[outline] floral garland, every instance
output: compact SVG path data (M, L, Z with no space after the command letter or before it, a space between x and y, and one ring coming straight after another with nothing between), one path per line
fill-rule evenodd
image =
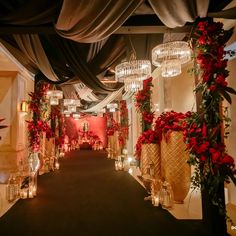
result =
M208 192L210 198L213 204L219 207L221 213L226 214L223 199L219 198L219 190L223 185L224 181L228 183L231 179L236 186L236 172L233 158L227 154L223 138L221 134L223 123L225 118L222 114L220 106L224 98L231 104L231 99L229 93L236 93L233 89L227 86L226 78L229 73L226 69L227 65L227 61L224 57L224 50L225 44L232 34L232 30L224 31L222 23L217 23L210 21L199 22L197 29L197 33L198 39L196 43L196 47L197 53L196 60L199 66L195 72L198 75L199 81L195 91L202 93L202 98L201 111L187 118L186 123L186 128L184 132L185 138L190 155L189 163L195 167L195 172L192 179L194 187L200 187Z
M110 113L106 113L106 115L105 115L107 118L107 131L106 129L107 136L111 136L115 134L114 133L120 129L120 124L114 120L111 114Z
M118 140L121 147L122 148L124 148L126 144L126 142L128 138L129 131L128 118L128 112L127 105L125 100L121 100L120 103L120 127L118 135Z
M51 123L51 129L53 133L52 137L55 137L55 144L57 147L61 147L64 143L65 135L64 118L64 117L61 112L61 110L59 106L52 106L51 109L50 117Z
M150 105L151 96L152 90L151 92L152 83L152 79L151 77L143 81L143 90L137 92L135 96L136 102L136 104L135 105L139 113L141 113L142 117L142 130L145 131L150 129L154 118L154 114L155 113L151 112L151 103Z
M28 121L25 121L29 124L27 125L29 136L28 134L29 140L29 144L31 151L36 152L38 152L40 147L40 137L42 132L46 132L46 137L49 138L53 135L53 133L50 127L47 122L47 121L43 120L42 117L45 112L45 108L44 104L46 103L46 98L45 100L46 93L49 89L49 85L47 84L38 84L38 86L36 86L35 92L31 92L29 95L31 99L29 102L29 110L33 112L33 116L32 120Z

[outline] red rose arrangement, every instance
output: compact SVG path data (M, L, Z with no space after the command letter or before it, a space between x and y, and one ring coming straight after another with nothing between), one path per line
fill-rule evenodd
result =
M142 144L144 144L159 143L161 138L161 137L158 133L153 130L147 130L149 131L144 131L140 137L138 139L136 145L136 159L140 159L141 153Z
M106 113L107 121L107 135L110 136L114 135L114 133L120 129L120 124L114 120L112 116L110 115L112 114Z
M186 128L184 131L185 141L190 154L189 163L194 166L194 174L192 178L193 187L200 187L208 192L213 205L219 206L219 213L226 214L224 202L219 196L219 189L223 188L225 182L232 180L236 186L236 172L233 158L227 154L224 142L224 137L222 137L222 130L223 122L226 121L225 116L222 114L220 105L224 98L231 104L230 93L236 94L236 91L228 86L226 79L229 73L227 69L227 60L223 58L225 55L224 48L226 43L232 34L232 29L227 31L223 29L223 24L210 21L199 22L196 32L198 38L196 42L196 53L195 57L199 66L195 71L199 79L199 83L194 91L201 93L202 96L201 109L198 114L194 113L190 116L186 118Z
M61 112L61 110L59 106L52 106L51 108L51 112L49 117L51 122L51 129L53 133L52 137L55 137L55 144L57 147L61 147L64 143L65 135L64 121L64 117Z
M129 131L128 116L128 112L127 105L125 100L121 100L120 103L120 126L118 136L118 140L121 147L122 148L124 148L126 144L126 142L128 138Z
M136 102L135 107L136 105L137 111L141 113L142 117L142 130L145 131L151 129L151 125L153 121L154 117L154 113L152 112L151 111L151 106L150 102L151 96L152 90L151 92L152 82L152 78L149 78L143 81L143 90L138 91L135 96Z
M160 115L156 120L154 129L157 134L161 137L163 136L163 134L167 141L172 131L182 131L184 130L186 126L185 119L186 117L191 116L191 112L184 114L180 112L171 111L169 112L165 112ZM162 137L160 140L161 141Z
M95 143L99 144L102 143L98 135L97 136L94 132L90 131L86 131L88 132L80 130L78 131L78 135L80 139L84 139L88 140L91 145L94 145Z

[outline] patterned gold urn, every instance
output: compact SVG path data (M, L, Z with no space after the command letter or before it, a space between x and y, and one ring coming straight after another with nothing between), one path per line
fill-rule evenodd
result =
M152 178L160 178L161 176L161 163L160 150L160 146L157 144L142 144L140 164L141 171L142 175L150 175L154 177Z
M179 131L173 131L170 135L170 137L166 140L164 136L161 143L161 160L162 176L166 181L170 183L173 190L174 200L175 203L183 203L185 198L189 192L190 186L191 171L190 167L187 162L189 158L189 154L186 150L186 146L183 140L183 133Z

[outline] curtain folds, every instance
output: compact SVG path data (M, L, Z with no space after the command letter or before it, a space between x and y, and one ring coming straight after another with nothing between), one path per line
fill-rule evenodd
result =
M206 17L207 15L209 3L210 0L177 0L179 1L173 0L164 1L162 0L148 0L151 6L156 14L159 18L167 27L172 28L184 26L186 22L194 22L194 20L198 17Z
M84 110L81 110L81 112L86 112L84 113L91 112L96 112L100 110L105 107L106 107L107 103L108 104L117 98L121 96L123 91L123 87L120 88L120 89L110 94L100 102L92 107L88 109Z
M81 82L82 82L90 88L96 91L101 92L105 92L105 93L114 91L118 89L121 85L117 84L119 86L113 89L106 86L90 71L92 71L89 67L87 63L80 57L80 53L74 42L67 40L63 40L59 38L58 37L57 44L64 56L66 61L67 61L69 67L75 76L79 78Z
M125 58L126 56L126 50L127 52L126 44L124 36L118 35L111 35L105 45L103 47L92 60L88 63L90 67L92 70L93 74L97 75L105 71L115 63L120 62L120 58Z
M3 37L5 38L0 38L0 41L5 48L16 58L16 60L28 70L32 73L35 74L38 72L38 69L36 65L32 62L26 58L22 51L17 48L14 46L13 45L11 39L8 37Z
M24 54L27 58L29 60L36 65L45 76L49 79L53 81L55 81L59 80L57 76L54 72L51 66L39 39L38 35L33 34L31 35L14 35L14 37L19 47Z
M62 5L62 0L41 0L39 1L31 0L11 1L7 0L9 1L4 1L4 3L0 3L0 8L1 6L0 13L0 21L2 24L21 25L41 25L49 23L54 22L56 21L60 10Z
M55 26L57 33L63 37L73 40L78 42L89 43L97 42L106 38L116 31L130 16L144 0L129 0L131 1L123 0L79 0L81 1L73 0L64 0L63 3L62 8Z
M80 83L78 83L73 85L80 98L86 101L93 102L97 102L99 100L95 94L93 92L93 90L92 90L85 85L86 84Z

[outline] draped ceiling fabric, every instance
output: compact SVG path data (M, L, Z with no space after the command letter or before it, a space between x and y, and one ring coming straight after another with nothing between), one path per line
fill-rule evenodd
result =
M69 99L79 99L77 95L76 91L73 86L68 85L65 85L61 86L63 92L64 98Z
M99 100L95 94L93 92L93 90L92 90L85 85L86 84L80 83L78 83L73 85L80 98L86 101L95 102Z
M23 52L28 59L35 64L46 77L50 80L55 81L59 80L57 76L54 72L49 62L44 50L42 46L39 38L38 35L32 34L30 35L14 35L14 37L19 47Z
M159 18L167 27L172 28L184 26L187 22L193 22L195 21L197 17L206 17L207 15L209 3L210 0L177 0L179 1L173 0L164 1L162 0L148 0L155 13L156 13Z
M95 90L99 92L111 92L116 90L122 85L118 84L117 88L111 89L113 88L109 88L102 83L91 71L91 70L85 60L82 59L78 50L74 42L67 40L60 40L60 39L57 41L60 48L64 55L65 59L68 63L71 69L75 76L78 76L81 81L90 88Z
M86 113L90 112L94 112L99 111L103 108L107 106L106 105L110 103L120 97L121 97L124 87L121 87L120 89L108 95L103 100L97 104L88 109L84 110L82 110L80 111Z
M95 0L79 0L81 1L73 0L64 0L63 3L62 8L55 26L58 33L60 36L71 39L75 41L86 43L91 43L99 41L105 39L113 33L124 23L143 1L144 0L118 0L120 1L114 0L101 1Z
M108 39L107 37L106 39L93 43L90 44L89 51L87 57L87 62L90 62L100 51L107 41Z
M15 30L14 34L22 34L13 38L12 34L0 32L0 39L3 44L16 58L20 63L24 65L27 69L36 74L38 78L55 80L52 83L65 83L70 84L82 82L90 89L99 94L104 96L117 90L120 91L121 84L117 84L116 88L111 88L103 84L99 78L111 73L116 65L128 55L127 50L131 47L130 43L124 35L114 35L115 31L128 22L132 17L140 14L149 15L153 15L158 22L158 18L167 26L172 28L185 25L188 22L193 22L199 17L212 16L217 17L217 14L224 18L235 18L235 9L220 10L230 2L229 0L223 2L219 0L170 0L166 1L160 0L88 0L42 0L38 1L30 0L9 0L7 1L0 1L0 26L8 27ZM137 53L137 59L150 59L150 55L152 47L162 42L163 35L159 34L151 35L146 34L142 35L132 35L131 40ZM23 36L27 31L27 27L32 27L38 36L34 35ZM141 25L146 22L137 22ZM42 27L45 31L41 32Z

